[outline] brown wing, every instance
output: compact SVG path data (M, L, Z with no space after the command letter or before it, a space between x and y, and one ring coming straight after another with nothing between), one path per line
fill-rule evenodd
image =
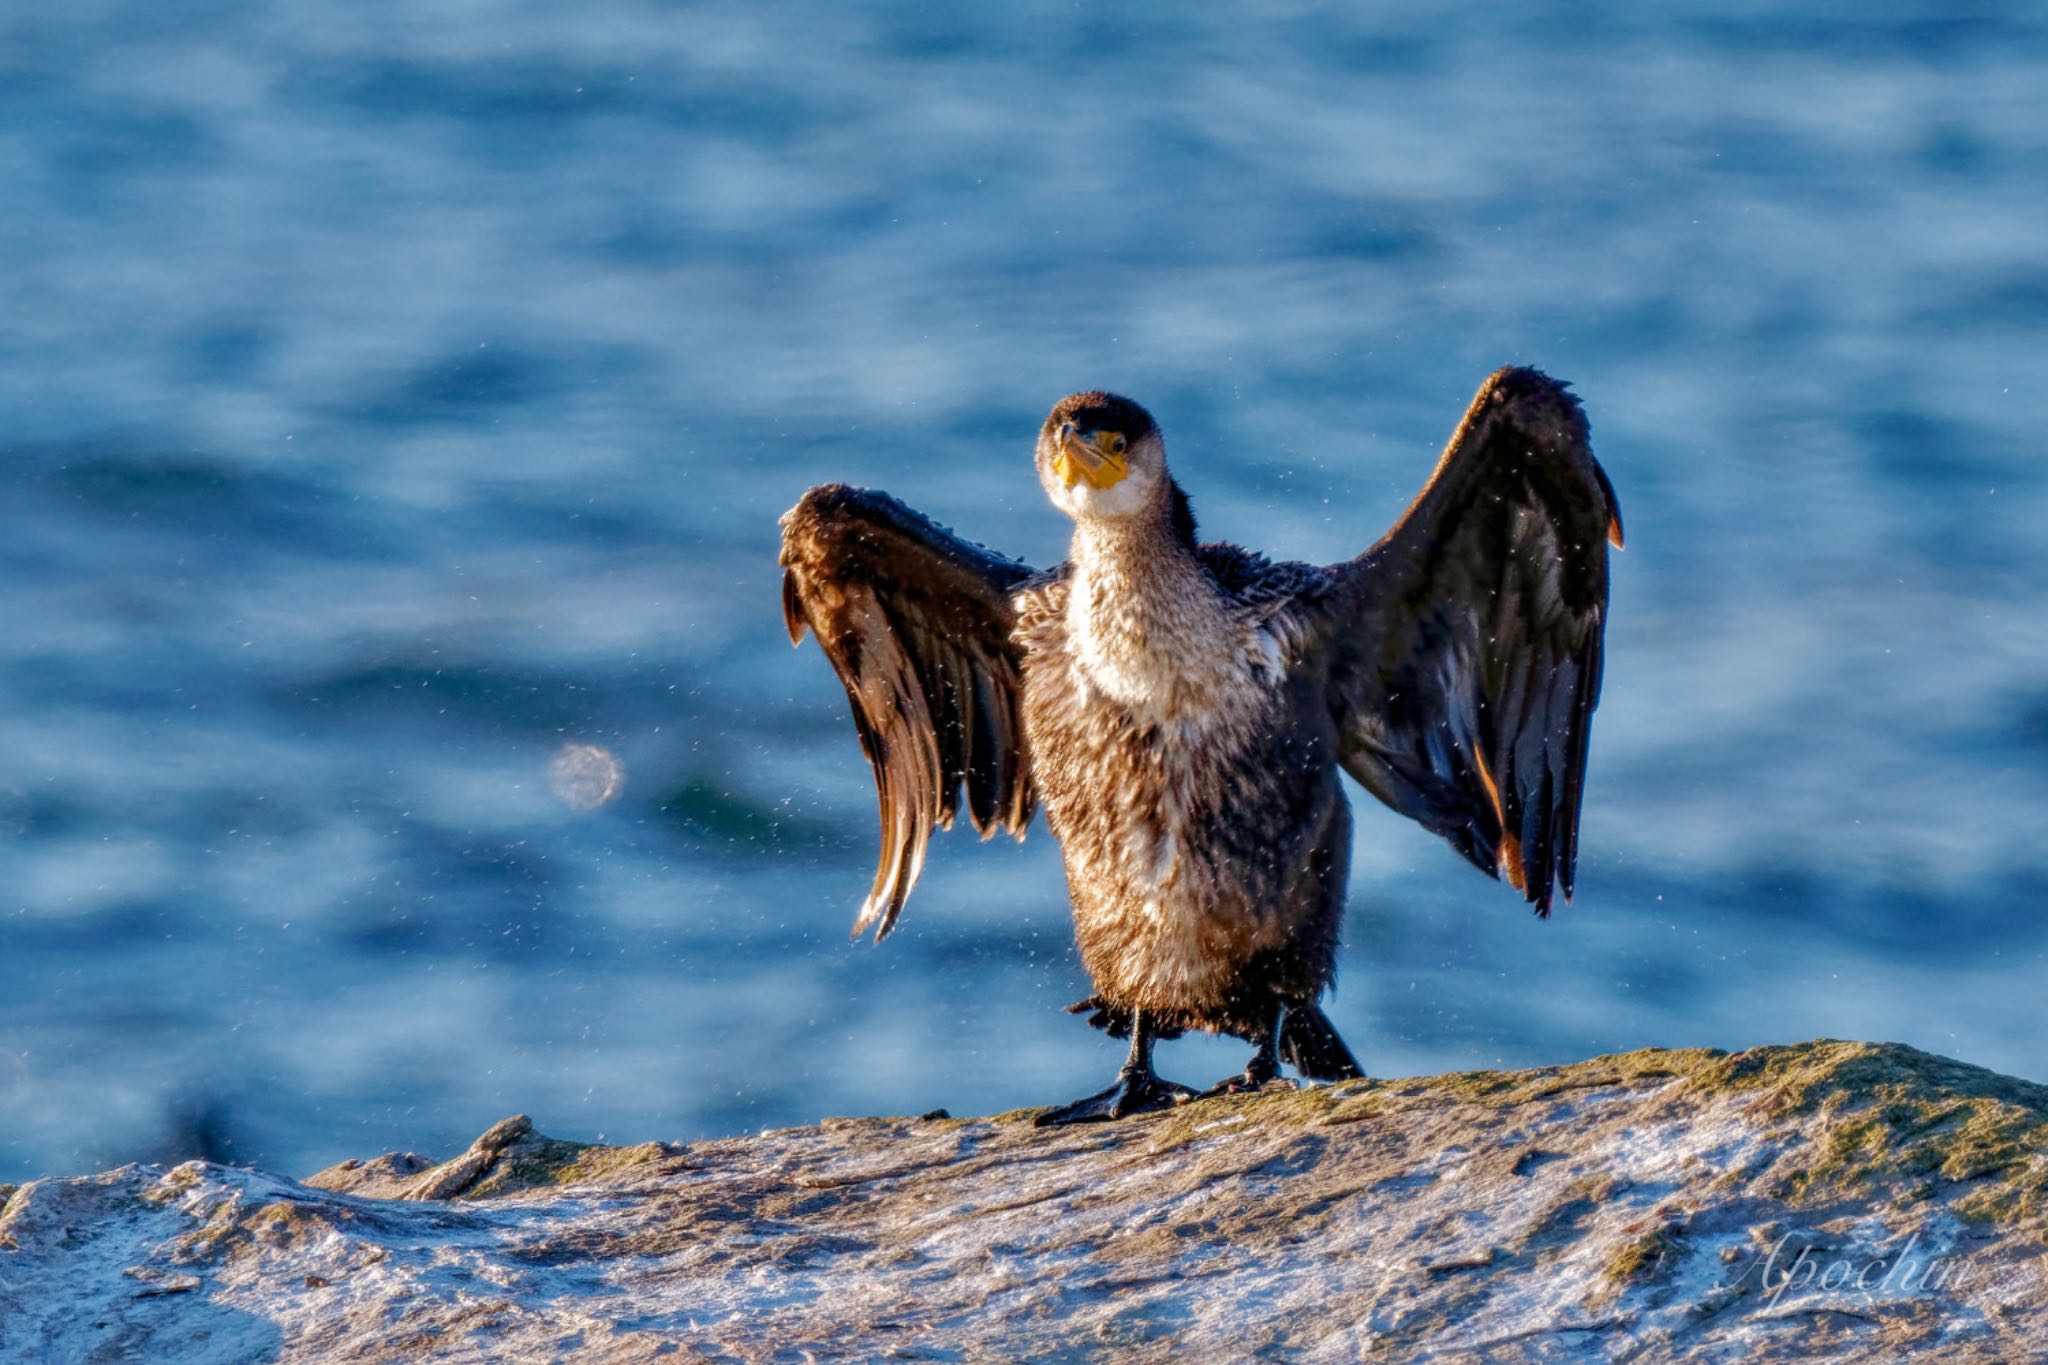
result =
M1373 549L1339 567L1316 609L1333 634L1330 678L1346 769L1381 800L1443 836L1489 874L1506 877L1546 916L1557 885L1571 898L1590 722L1599 694L1608 592L1607 543L1621 547L1622 532L1612 486L1591 453L1584 413L1564 385L1532 369L1508 368L1486 379L1424 489L1398 524Z
M921 871L932 827L951 828L964 782L971 820L984 839L1000 828L1022 837L1034 805L1020 715L1020 653L1010 637L1014 621L1009 591L1032 571L966 541L880 492L831 485L814 488L782 519L783 608L792 643L800 643L807 625L817 636L846 690L863 749L873 766L878 795L882 845L878 871L852 931L856 937L875 925L877 942L889 933Z

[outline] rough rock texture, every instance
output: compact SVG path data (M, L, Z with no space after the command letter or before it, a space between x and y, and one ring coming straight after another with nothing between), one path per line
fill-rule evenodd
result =
M1899 1046L1825 1042L1737 1053L1644 1051L1553 1069L1366 1082L1209 1101L1111 1126L1041 1132L1023 1114L973 1120L856 1119L697 1145L600 1148L542 1138L523 1117L501 1122L456 1160L435 1166L407 1154L342 1164L303 1183L202 1163L37 1181L0 1198L0 1360L1116 1360L1904 1360L1937 1349L1946 1363L2047 1357L2048 1090Z

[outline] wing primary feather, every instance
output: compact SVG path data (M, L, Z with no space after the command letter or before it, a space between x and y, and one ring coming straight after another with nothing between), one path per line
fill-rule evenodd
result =
M1015 687L1003 691L994 699L991 715L997 723L999 765L1001 774L999 790L1009 795L1003 813L1003 828L1021 841L1024 836L1034 808L1035 795L1030 776L1030 757L1028 748L1022 740L1024 730L1021 714L1021 696Z
M800 646L808 628L800 599L795 569L785 570L782 577L781 594L785 626L793 647Z
M1608 518L1605 537L1615 550L1625 550L1625 536L1617 499L1607 472L1595 460L1593 467L1606 503Z
M1527 886L1523 889L1540 917L1547 917L1550 912L1556 851L1552 841L1554 788L1549 768L1546 762L1534 798L1526 803L1522 823Z
M1011 593L1032 571L957 537L885 494L835 485L813 489L782 519L783 613L792 641L814 632L845 689L863 751L871 762L876 788L880 844L874 881L855 919L855 938L873 927L878 942L891 932L923 869L932 829L950 827L959 812L963 785L971 818L984 837L1000 826L1021 834L1035 806L1017 713L1022 665Z
M1576 700L1571 712L1571 731L1567 740L1566 782L1560 804L1564 814L1563 847L1561 853L1560 882L1567 903L1574 896L1583 780L1587 762L1590 734L1590 719L1600 691L1602 662L1596 641L1581 652Z
M1493 821L1492 828L1483 830L1481 838L1489 843L1499 839L1508 826L1507 816L1502 804L1499 788L1490 770L1483 745L1475 735L1474 740L1474 766L1488 802Z
M971 747L969 751L966 778L970 816L979 835L985 840L993 835L998 826L1002 788L1003 747L999 739L997 708L1000 704L978 673L972 677L972 704Z
M1528 892L1529 884L1523 859L1521 843L1514 833L1502 834L1497 855L1502 872L1507 880L1517 891Z
M1621 519L1611 482L1592 453L1583 411L1566 386L1532 369L1509 367L1485 380L1423 487L1391 531L1354 560L1319 570L1318 590L1295 604L1323 652L1343 764L1372 794L1446 838L1478 866L1516 886L1541 915L1549 913L1556 890L1572 895L1591 712L1599 698L1609 545L1622 545Z

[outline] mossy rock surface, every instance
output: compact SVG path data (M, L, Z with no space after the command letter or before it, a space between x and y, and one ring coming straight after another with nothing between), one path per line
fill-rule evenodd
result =
M332 1168L302 1183L200 1163L28 1184L0 1208L0 1359L498 1360L502 1359L1393 1360L1906 1359L1937 1347L1946 1361L2048 1358L2043 1182L2048 1166L2048 1089L1898 1046L1824 1041L1738 1052L1645 1050L1559 1067L1358 1082L1210 1100L1112 1125L1040 1131L1027 1111L990 1119L852 1119L692 1145L599 1146L546 1137L517 1115L447 1162L396 1153Z

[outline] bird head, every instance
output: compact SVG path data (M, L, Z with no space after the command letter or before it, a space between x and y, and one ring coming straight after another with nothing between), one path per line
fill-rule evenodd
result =
M1110 393L1094 391L1071 394L1054 405L1040 433L1035 460L1041 483L1054 505L1077 521L1087 519L1123 519L1151 513L1165 504L1168 486L1162 437L1151 415L1137 403Z

